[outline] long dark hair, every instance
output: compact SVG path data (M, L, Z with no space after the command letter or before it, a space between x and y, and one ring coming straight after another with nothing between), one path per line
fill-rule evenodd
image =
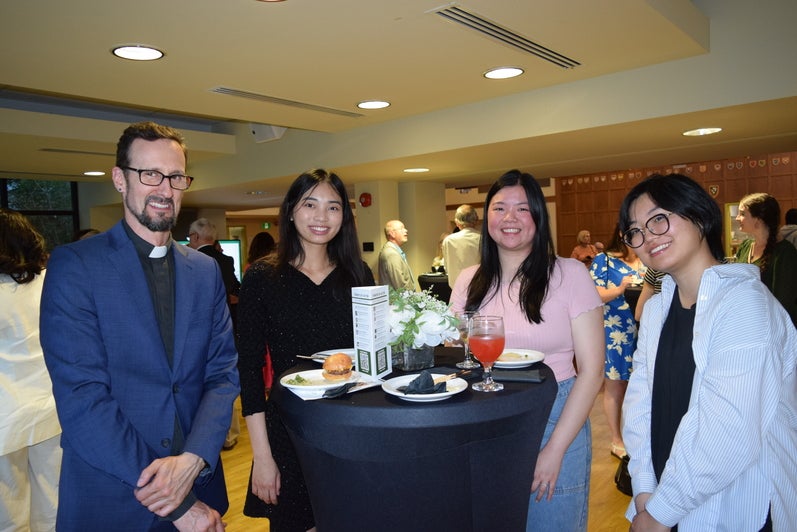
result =
M247 256L247 262L250 264L261 258L265 257L273 252L276 247L274 239L270 233L263 231L256 234L253 238L250 244Z
M520 280L519 303L529 321L537 324L543 321L541 306L547 292L550 278L556 261L548 212L543 193L535 178L531 174L522 173L518 170L511 170L503 175L492 185L485 199L480 249L481 263L469 286L466 306L466 310L478 310L483 301L491 299L498 293L502 274L497 245L488 232L488 215L491 202L497 192L506 187L521 185L526 193L532 218L536 226L536 231L532 241L532 249L513 276L513 281Z
M619 256L622 260L626 260L629 255L629 249L622 238L622 233L619 222L615 227L609 242L605 248L605 252L608 256L608 252L612 252Z
M630 213L631 206L640 196L647 194L657 206L690 221L697 227L701 237L706 240L711 253L716 260L723 262L724 252L722 244L722 216L719 206L701 185L684 175L675 173L666 175L654 174L634 186L625 197L620 208L620 227L623 232L628 230L631 224ZM637 220L636 223L644 224L646 220Z
M753 193L743 197L738 204L745 207L750 215L761 220L766 226L768 230L768 235L766 245L759 263L762 272L767 270L772 253L777 242L777 238L780 218L780 209L779 204L774 197L766 193Z
M280 236L276 264L278 269L284 269L296 259L300 264L304 259L304 251L295 225L291 220L292 214L298 203L307 193L322 183L329 183L341 198L343 217L340 231L327 245L327 254L330 262L342 270L342 283L340 288L365 285L366 281L365 265L362 260L356 230L354 216L344 184L337 175L322 169L316 169L300 174L290 187L280 208L279 217L279 232Z
M26 217L16 211L0 208L0 273L8 275L19 284L25 284L31 282L44 268L47 258L47 254L44 239Z

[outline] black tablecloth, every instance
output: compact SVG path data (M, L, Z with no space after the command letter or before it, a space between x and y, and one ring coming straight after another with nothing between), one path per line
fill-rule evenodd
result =
M340 399L304 401L275 382L272 397L278 404L300 459L309 490L319 532L353 530L406 531L445 530L468 531L524 531L533 471L546 422L558 388L552 372L545 364L535 364L546 377L545 383L505 383L505 390L497 393L474 392L471 388L442 402L420 403L407 402L387 394L378 387L348 395ZM439 348L435 350L437 367L449 366L462 358L462 348Z

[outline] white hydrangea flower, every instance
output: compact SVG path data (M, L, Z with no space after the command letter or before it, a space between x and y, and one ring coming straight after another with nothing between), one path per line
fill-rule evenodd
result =
M391 290L390 295L390 312L388 318L388 323L391 345L403 344L410 345L414 348L420 348L424 346L435 346L447 340L452 340L458 338L458 331L456 327L456 319L446 304L433 296L430 291L418 292L406 291L398 292Z

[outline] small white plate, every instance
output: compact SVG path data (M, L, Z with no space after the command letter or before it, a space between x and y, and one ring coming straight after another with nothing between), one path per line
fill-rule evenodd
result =
M497 368L507 369L527 367L534 363L541 361L546 357L543 353L535 350L506 348L493 365Z
M322 369L310 370L302 371L283 376L280 380L280 384L289 389L304 390L324 390L337 387L349 382L357 381L361 378L361 374L353 370L350 379L344 380L330 381L323 378ZM305 382L300 383L288 382L296 378L299 375Z
M322 357L327 357L333 354L338 353L343 353L349 355L353 361L356 355L356 350L353 348L347 348L343 349L334 349L323 351L318 352L313 354L313 356ZM324 360L323 358L313 358L315 362L323 364Z
M429 394L408 394L398 391L399 387L408 385L413 380L418 377L418 374L399 376L382 383L382 389L389 394L410 402L432 402L445 400L467 389L468 385L464 379L458 378L454 378L446 382L446 392ZM432 374L432 379L444 376L446 374Z

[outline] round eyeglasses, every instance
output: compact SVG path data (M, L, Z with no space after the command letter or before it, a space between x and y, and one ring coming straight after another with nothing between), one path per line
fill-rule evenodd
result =
M627 246L633 248L638 248L644 244L645 240L645 233L648 232L653 235L661 235L665 233L669 230L670 225L668 216L673 213L660 213L649 218L645 224L645 229L633 228L626 231L622 234L622 239Z
M142 184L150 186L159 186L164 179L168 179L171 188L177 190L185 190L189 188L194 178L190 176L179 174L166 175L159 171L147 169L139 169L125 166L121 169L137 172L139 176L139 180Z

